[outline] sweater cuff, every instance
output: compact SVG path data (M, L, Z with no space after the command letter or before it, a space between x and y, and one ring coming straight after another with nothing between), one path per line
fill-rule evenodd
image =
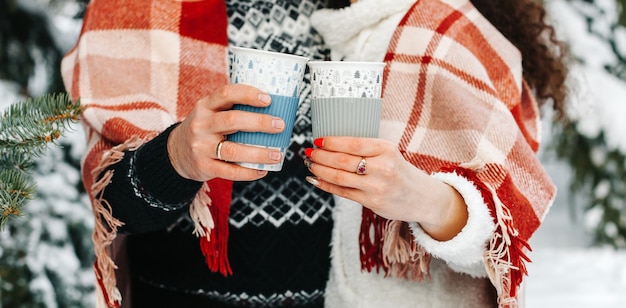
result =
M136 152L136 167L137 177L143 187L151 196L163 203L175 205L180 204L189 204L193 199L203 184L203 183L181 177L175 170L170 161L167 146L167 141L171 132L179 123L171 126L156 137L139 148Z
M438 241L434 239L421 228L418 223L413 222L409 223L411 229L416 241L427 251L432 255L447 262L450 267L455 270L460 272L464 272L473 276L485 276L486 272L483 265L483 255L488 241L495 230L495 226L493 219L481 193L475 185L465 178L454 173L435 173L431 176L451 186L458 191L463 198L467 206L468 216L468 221L459 234L450 240L446 241Z

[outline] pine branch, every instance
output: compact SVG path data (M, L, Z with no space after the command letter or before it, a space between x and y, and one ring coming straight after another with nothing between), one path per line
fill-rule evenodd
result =
M2 228L8 221L11 217L21 216L22 212L21 209L26 202L34 195L36 187L34 181L24 172L14 169L5 169L0 171L0 208L2 212L0 214L0 228Z
M78 121L82 109L79 101L72 102L66 94L50 94L42 97L30 99L12 104L3 114L0 120L0 229L6 224L10 218L21 215L24 204L33 197L36 190L36 185L29 173L33 166L35 158L44 155L48 145L53 144L70 128L70 124Z
M69 123L77 120L80 113L80 107L71 103L67 95L63 94L57 95L51 94L41 98L31 99L13 104L5 112L3 116L0 120L0 149L4 149L8 148L12 151L23 151L29 155L38 156L44 153L47 144L58 139L66 129Z

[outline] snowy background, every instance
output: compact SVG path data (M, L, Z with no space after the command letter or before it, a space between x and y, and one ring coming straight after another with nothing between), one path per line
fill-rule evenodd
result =
M29 289L38 295L38 301L49 307L91 306L92 299L84 294L90 294L94 277L89 264L90 244L76 234L90 232L92 218L85 195L81 192L79 175L75 166L84 148L82 130L77 126L75 131L63 137L62 148L51 148L47 157L40 162L36 176L40 193L45 198L33 200L26 208L27 216L14 221L26 238L21 241L11 236L8 229L0 231L0 257L5 257L19 244L29 256L21 261L29 270ZM599 219L594 212L585 213L570 203L579 201L568 195L568 186L572 175L569 166L544 150L540 154L543 162L559 188L559 194L543 225L530 242L533 249L526 285L526 305L531 308L556 307L586 308L591 307L619 308L626 307L626 251L593 246L589 230ZM626 121L622 119L626 113L626 82L605 72L604 65L614 61L615 54L606 43L588 34L585 23L579 12L584 11L587 15L601 12L607 21L616 20L616 5L614 0L596 0L595 4L602 9L595 11L584 5L586 1L576 1L579 5L575 6L564 0L549 0L547 6L561 38L570 44L571 52L585 64L574 68L574 116L579 116L580 126L586 134L593 135L603 131L609 147L626 152ZM77 23L60 15L56 18L50 18L50 27L56 32L57 44L67 50L72 44L79 28ZM20 99L13 84L0 81L0 108ZM34 75L30 88L35 95L43 94L46 81L44 71ZM34 11L44 10L37 0L19 1ZM549 144L552 133L551 124L546 122L544 126L544 144ZM54 296L55 284L67 286L68 294ZM621 28L619 44L626 52L626 34ZM60 160L63 155L69 155L75 161L68 163Z
M550 159L550 155L541 153L545 165L558 187L560 193L540 229L530 241L533 251L530 256L533 262L529 264L529 276L526 281L527 307L600 307L611 308L626 307L626 252L609 248L591 247L591 237L587 231L595 222L594 212L583 214L569 203L577 201L568 196L568 185L571 173L566 164ZM605 71L603 66L614 61L615 55L608 45L597 37L589 35L584 21L578 12L586 10L586 14L602 13L605 23L618 19L615 1L594 1L601 9L594 12L589 6L582 5L574 6L563 0L550 0L546 5L561 38L570 43L571 53L584 61L585 66L574 68L578 86L574 88L576 94L572 102L576 109L573 114L579 117L580 126L586 134L593 135L604 131L609 148L616 148L626 152L626 121L622 120L626 112L626 83ZM547 144L551 136L550 124L544 123L545 141ZM621 49L626 52L626 34L621 28Z
M526 303L528 308L547 308L558 307L581 308L626 308L626 251L617 251L612 248L592 248L590 236L585 227L582 214L574 212L568 204L567 188L570 172L567 165L553 161L544 161L545 166L558 186L559 192L555 202L540 228L531 239L530 243L533 250L530 255L533 262L528 265L529 275L526 279Z

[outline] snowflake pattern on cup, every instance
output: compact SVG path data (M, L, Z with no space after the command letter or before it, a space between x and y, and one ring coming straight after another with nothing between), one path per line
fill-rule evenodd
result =
M311 61L308 63L311 75L312 98L344 97L361 98L380 98L382 89L382 79L385 63L381 62L358 62L336 61Z
M300 87L305 71L308 58L294 55L253 49L236 47L231 47L232 56L231 63L231 83L240 83L254 86L271 94L294 97L299 95Z

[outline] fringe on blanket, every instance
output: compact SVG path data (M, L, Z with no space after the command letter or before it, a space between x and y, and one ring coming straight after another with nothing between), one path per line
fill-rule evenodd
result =
M383 246L383 260L386 268L388 268L388 275L415 281L422 281L429 276L429 268L431 260L431 255L424 250L422 246L416 243L407 223L402 221L393 220L388 222L384 231Z
M110 248L117 235L118 228L124 224L113 216L110 204L102 196L106 187L113 177L113 170L104 171L109 167L121 161L124 156L124 151L129 150L134 151L156 136L152 135L143 138L135 137L131 138L124 143L116 146L105 152L99 166L92 171L94 178L101 177L91 187L91 193L94 199L92 208L95 219L94 231L92 236L96 260L94 264L94 269L100 292L96 293L97 307L120 307L122 299L121 293L117 286L115 271L117 267L110 253ZM226 276L232 273L227 256L228 220L229 208L211 207L211 200L209 184L205 183L190 206L190 214L195 226L193 233L200 238L200 247L207 260L207 264L212 271L219 272ZM215 216L217 224L213 220ZM228 185L225 182L222 186Z
M525 249L530 250L530 246L524 239L520 238L517 230L514 225L513 218L508 208L500 199L494 189L479 179L477 175L486 168L485 164L479 161L473 161L447 170L465 177L474 183L479 189L493 216L496 228L490 240L483 259L490 281L497 290L498 298L498 307L503 308L509 308L520 307L517 298L517 291L523 280L523 276L527 274L525 262L531 262L525 253Z
M210 271L221 273L224 277L232 275L232 271L228 257L229 217L232 189L232 182L227 180L216 178L204 184L190 208L192 218L195 224L194 234L200 236L200 247Z
M490 280L497 290L499 307L518 307L517 295L517 291L523 280L523 276L527 274L525 262L531 262L525 253L525 249L531 250L529 244L525 241L518 237L518 233L513 224L513 220L509 210L498 198L494 197L494 210L496 217L496 230L490 240L488 249L484 256L485 264Z
M409 280L420 281L429 276L429 267L431 256L419 245L414 241L407 223L388 220L377 215L367 208L363 208L362 213L361 229L359 236L361 269L370 272L374 271L378 272L382 272L387 276L395 276Z
M94 266L97 282L101 291L96 293L97 307L120 307L122 297L116 282L115 273L116 265L110 254L109 249L116 237L118 228L124 223L112 216L112 210L110 204L102 196L106 187L110 182L113 176L113 171L110 170L103 172L107 168L119 162L123 159L125 150L135 150L152 138L147 138L132 137L124 143L120 144L105 152L98 166L92 170L92 176L96 179L100 176L98 180L94 182L90 188L92 198L94 199L92 209L95 219L95 223L92 238L94 245L95 261Z
M481 192L493 216L496 225L496 229L488 244L487 250L484 255L484 262L490 281L497 290L499 307L504 308L518 307L517 292L527 271L525 262L531 262L524 251L531 249L526 241L520 238L509 209L500 199L494 189L490 187L480 180L476 174L485 169L485 164L478 161L472 161L460 166L443 168L441 172L454 172L475 183ZM364 208L359 239L360 243L361 270L370 271L383 271L385 275L420 281L429 276L429 268L431 257L419 244L415 243L406 223L399 221L389 221Z

